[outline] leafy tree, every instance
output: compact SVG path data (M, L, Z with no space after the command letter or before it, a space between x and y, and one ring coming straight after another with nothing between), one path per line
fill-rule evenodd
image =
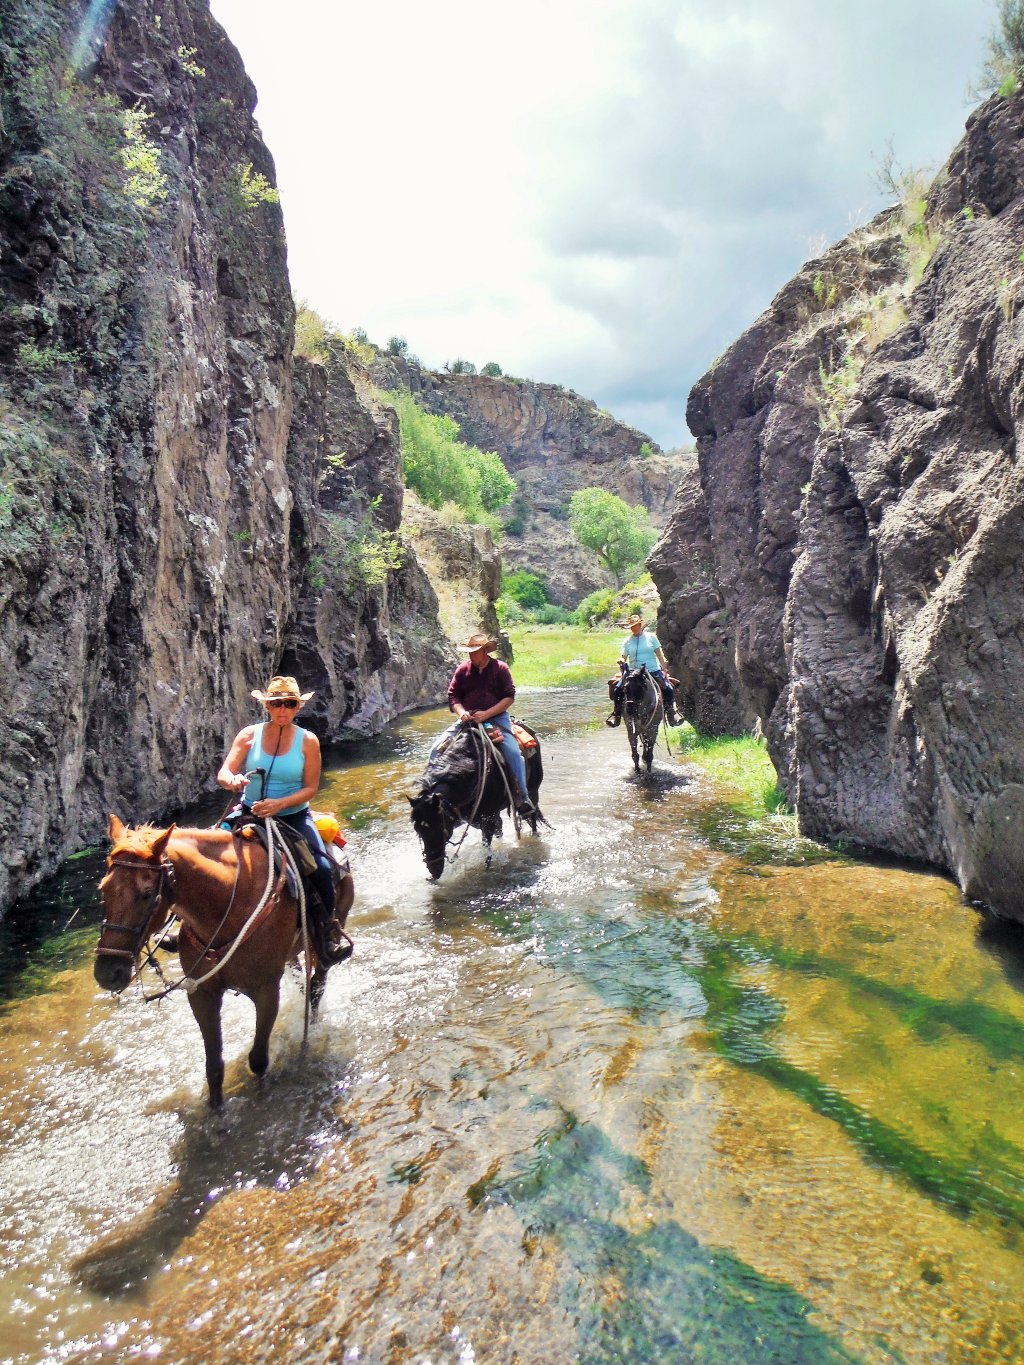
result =
M471 362L462 358L457 358L456 360L446 363L445 368L450 374L457 375L461 374L470 375L474 375L477 373L476 366Z
M545 606L548 602L547 586L543 577L521 569L502 575L502 595L513 599L525 608L536 609Z
M493 377L501 377L503 373L501 366L497 363L492 361L483 365L480 372L482 376Z
M631 506L614 494L598 488L586 488L573 493L570 502L569 520L574 533L582 545L594 551L615 579L617 585L621 586L631 569L640 564L653 547L657 536L650 524L645 509Z
M409 343L405 337L394 335L389 338L386 349L388 354L394 356L403 356L407 353Z
M496 453L482 451L461 441L458 423L451 417L430 414L423 410L408 392L397 392L386 397L399 415L405 481L426 504L438 509L453 503L472 522L491 524L493 513L511 499L516 490L515 482L505 469Z
M485 452L473 447L466 447L465 459L478 476L480 499L484 508L488 512L493 513L508 504L516 491L516 482L505 468L499 456L494 452Z

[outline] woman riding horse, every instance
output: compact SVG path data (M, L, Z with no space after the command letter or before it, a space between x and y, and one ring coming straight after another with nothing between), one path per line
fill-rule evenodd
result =
M630 634L625 637L619 656L620 674L624 664L631 671L643 666L661 689L666 721L671 726L682 724L675 710L675 693L668 671L668 667L659 638L653 631L645 630L642 613L638 611L629 615L628 622ZM605 721L608 726L618 726L622 718L622 676L609 680L611 697L614 705L613 714Z
M332 940L326 947L328 959L349 955L350 944L340 932L355 894L351 874L344 874L336 901L332 863L311 815L309 803L320 785L321 755L318 736L294 723L300 707L314 696L313 692L301 693L295 677L278 675L271 679L265 692L255 688L250 695L264 705L268 721L244 727L236 736L216 778L219 785L242 796L242 809L261 819L271 818L295 830L305 839L317 864L312 878L324 908L323 912ZM247 778L244 769L254 774Z

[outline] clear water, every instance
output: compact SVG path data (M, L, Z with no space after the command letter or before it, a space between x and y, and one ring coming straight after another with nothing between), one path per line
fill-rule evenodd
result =
M554 1362L1015 1362L1024 1359L1024 1109L1024 956L1018 934L989 930L943 878L823 856L774 822L753 825L724 793L660 750L652 780L635 779L622 733L604 729L601 690L570 689L520 698L545 742L544 809L554 829L517 844L508 830L488 869L474 834L439 884L427 882L404 801L443 715L424 713L338 760L326 775L324 803L346 814L357 881L354 959L332 972L317 1033L303 1055L300 983L291 980L262 1085L245 1070L252 1006L236 996L226 1002L227 1105L218 1116L206 1112L200 1037L180 994L158 1005L101 995L91 979L99 859L83 858L4 925L0 1066L0 1348L3 1360Z

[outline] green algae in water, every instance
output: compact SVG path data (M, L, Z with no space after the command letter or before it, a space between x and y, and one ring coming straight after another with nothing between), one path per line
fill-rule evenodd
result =
M586 1365L619 1365L622 1361L699 1360L710 1362L777 1361L795 1365L827 1365L858 1360L808 1318L813 1307L789 1285L768 1279L727 1251L706 1247L670 1219L635 1233L621 1223L621 1192L628 1184L647 1190L650 1178L642 1161L617 1149L599 1129L563 1112L540 1136L519 1170L504 1175L498 1170L468 1192L474 1205L511 1204L525 1225L524 1250L530 1256L541 1238L551 1238L573 1265L574 1275L562 1291L577 1322L578 1360Z
M868 993L896 1010L925 1042L940 1024L963 1032L1001 1058L1017 1059L1024 1044L1024 1029L1015 1020L977 1002L932 1001L920 991L875 980L831 959L769 943L755 935L721 935L705 924L653 912L655 905L668 906L668 898L652 893L646 899L650 910L641 927L592 915L562 919L547 912L532 919L532 930L542 939L544 955L557 967L583 979L605 1004L622 1010L642 1024L653 1024L666 1017L701 1019L712 1048L738 1067L754 1071L778 1089L792 1095L813 1112L835 1123L871 1163L882 1167L930 1199L960 1215L984 1212L1018 1228L1024 1227L1024 1159L1016 1145L992 1132L959 1148L952 1139L945 1153L921 1144L817 1076L781 1057L771 1037L786 1021L786 1005L766 988L741 979L750 968L767 963ZM936 1137L944 1125L921 1104L918 1110ZM501 927L501 916L490 917L495 928Z
M103 869L102 850L88 849L70 859L60 874L44 883L29 896L12 906L0 924L0 1009L18 999L42 993L50 989L54 976L86 961L97 943L102 912L96 888Z

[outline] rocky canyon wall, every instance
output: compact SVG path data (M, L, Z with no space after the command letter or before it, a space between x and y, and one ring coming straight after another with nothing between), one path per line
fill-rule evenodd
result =
M934 863L953 872L966 893L1008 916L1024 920L1024 596L1024 482L1018 453L1024 420L1024 100L996 96L971 116L965 138L931 188L924 216L897 207L806 266L692 391L687 417L698 439L699 474L683 484L677 509L653 560L670 660L684 654L698 679L719 689L732 720L760 718L783 786L804 832ZM703 557L705 593L694 590L691 560Z
M519 494L513 528L502 541L502 556L507 569L521 568L546 575L551 601L572 608L591 591L612 582L596 555L578 544L567 527L568 504L573 492L584 487L602 487L630 504L646 507L655 528L666 526L676 486L688 459L676 453L663 454L643 433L618 421L593 403L560 386L496 376L431 371L400 357L381 356L370 369L376 383L383 388L408 388L427 411L455 418L464 440L482 449L496 452L517 483Z
M162 815L207 785L230 737L255 712L248 690L284 666L318 689L311 722L327 740L351 726L373 731L401 709L439 696L452 658L439 626L436 599L410 548L400 545L402 491L393 416L372 404L344 365L293 365L294 315L273 165L252 117L256 95L236 52L201 0L123 0L97 30L97 6L78 0L0 0L0 700L8 726L0 755L0 909L102 831L110 809L133 821Z

